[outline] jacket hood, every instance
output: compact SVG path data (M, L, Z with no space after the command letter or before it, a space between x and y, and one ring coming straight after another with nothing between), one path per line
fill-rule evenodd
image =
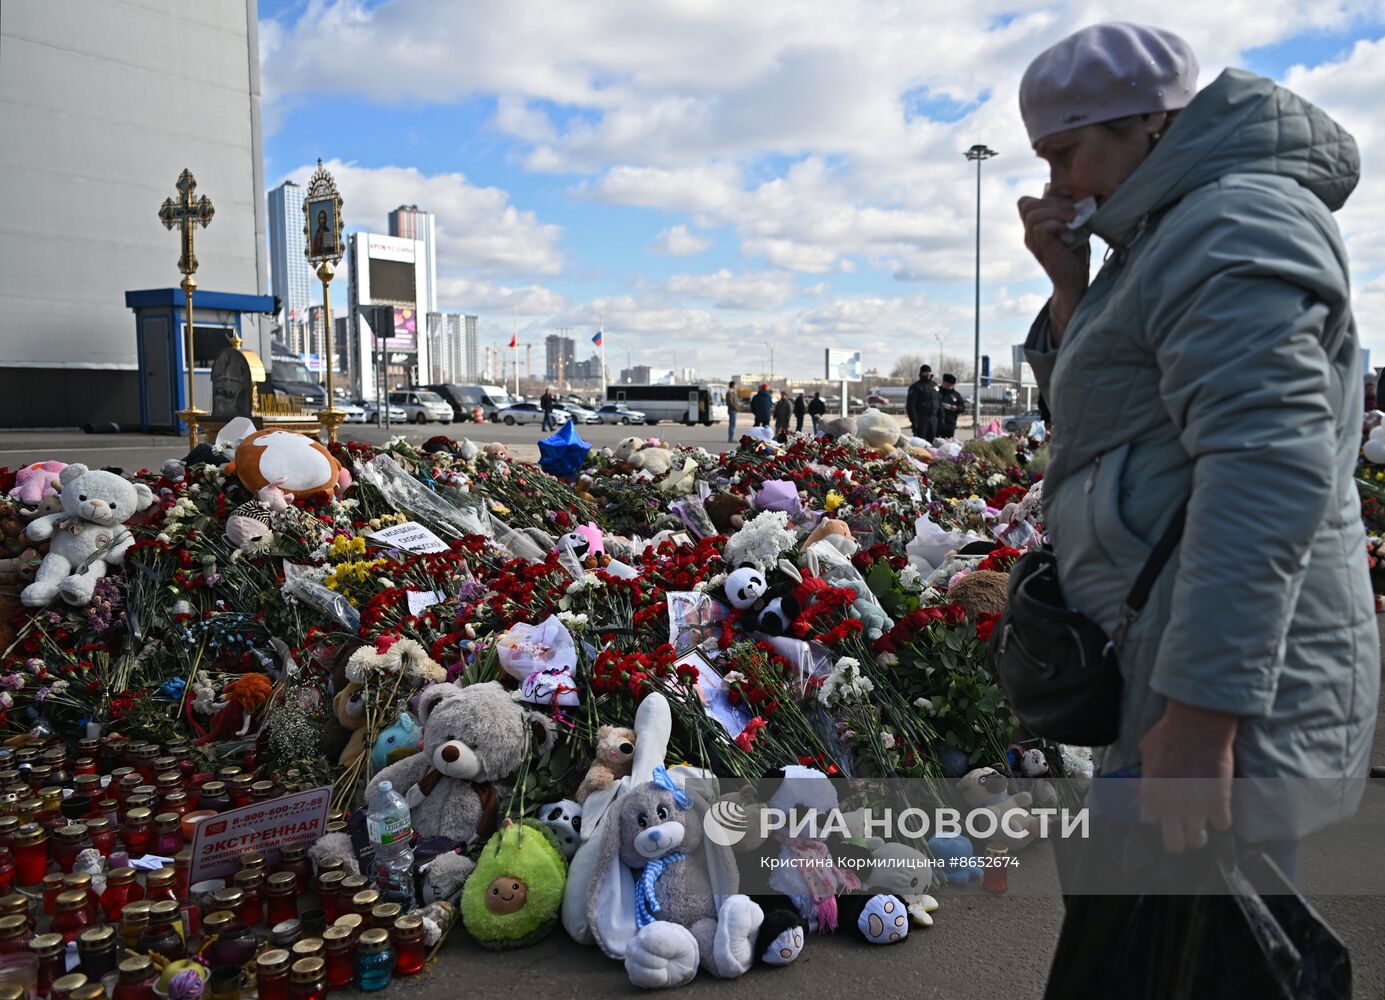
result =
M1146 216L1178 201L1189 192L1231 174L1269 174L1292 178L1323 202L1331 212L1341 208L1359 180L1360 160L1356 140L1321 109L1272 81L1238 69L1227 69L1180 113L1151 154L1090 219L1088 228L1114 247L1129 246Z

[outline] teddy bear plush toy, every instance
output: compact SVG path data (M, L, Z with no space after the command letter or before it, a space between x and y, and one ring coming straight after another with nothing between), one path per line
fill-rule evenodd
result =
M524 709L499 683L492 681L460 687L450 683L431 684L419 696L418 713L424 727L423 751L386 767L371 779L365 797L370 801L383 781L389 781L410 803L414 828L423 837L441 837L462 846L476 838L487 839L496 832L499 796L493 784L515 772L527 756L545 753L553 741L551 722L542 714ZM458 855L459 863L472 864L469 860Z
M957 784L957 789L963 800L972 809L987 809L995 815L998 829L990 842L1007 846L1013 853L1035 841L1039 826L1039 820L1027 811L1033 802L1032 794L1026 791L1010 794L1008 777L989 767L981 767L967 772Z
M44 607L60 594L69 605L83 606L89 603L97 580L105 576L110 566L119 565L135 540L123 523L154 502L148 485L134 483L110 472L90 469L80 463L66 466L59 475L62 486L62 512L33 519L26 528L27 537L36 541L50 540L49 549L32 583L21 592L21 601L28 607Z
M669 449L649 444L646 440L631 436L623 439L617 443L613 453L615 459L638 471L646 471L656 478L666 476L672 467L673 454Z
M593 792L607 787L630 773L635 751L636 734L632 729L603 725L598 728L594 759L575 795L576 801L580 806Z
M706 498L703 503L704 509L712 523L719 533L726 536L732 535L744 525L747 516L751 510L750 505L744 497L729 492L718 492Z

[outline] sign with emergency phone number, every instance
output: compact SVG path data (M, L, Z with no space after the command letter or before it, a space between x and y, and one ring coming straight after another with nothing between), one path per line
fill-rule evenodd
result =
M248 851L262 851L272 865L282 847L298 844L311 844L325 833L332 790L331 785L255 803L206 818L197 824L191 847L192 865L189 877L191 883L232 873L239 869L241 856Z

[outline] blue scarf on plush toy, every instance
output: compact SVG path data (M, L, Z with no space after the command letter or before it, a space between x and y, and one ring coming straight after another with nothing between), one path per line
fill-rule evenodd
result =
M650 861L644 867L636 885L635 907L637 929L641 929L647 925L656 921L661 908L657 898L655 889L657 881L668 867L686 859L685 852L678 851ZM659 766L654 769L653 783L672 792L676 803L683 809L690 808L691 798L672 781L665 768Z

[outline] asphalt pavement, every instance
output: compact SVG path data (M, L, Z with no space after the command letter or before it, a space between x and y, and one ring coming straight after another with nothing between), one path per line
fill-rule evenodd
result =
M131 471L146 468L157 469L165 460L187 454L186 439L181 436L137 433L93 434L72 430L0 430L0 466L16 467L49 459L99 466L116 465ZM429 424L395 425L388 429L362 424L342 425L339 438L381 444L398 435L416 444L442 433L457 439L468 438L477 443L502 442L518 461L537 461L538 455L537 441L551 433L541 431L538 424L509 426L497 423ZM727 448L727 425L692 426L662 422L655 426L584 425L579 428L580 437L598 447L611 446L627 436L655 437L678 444L699 445L715 451ZM748 421L738 424L738 432L749 426Z
M845 936L814 936L798 961L784 969L759 968L732 983L701 976L678 994L687 997L845 997L1027 1000L1040 997L1062 918L1062 904L1048 847L1039 845L1023 852L1010 883L1025 890L992 898L978 889L938 894L942 905L931 929L914 929L902 944L870 947ZM604 957L597 948L576 945L560 930L532 948L496 953L479 947L458 928L428 972L393 988L425 1000L450 998L472 991L499 998L625 996L641 992L630 986L620 964ZM50 458L137 470L186 453L185 440L168 435L90 435L77 431L0 431L0 465L14 466ZM1384 897L1325 895L1309 899L1352 949L1357 998L1385 998ZM419 443L438 433L504 443L519 460L534 460L539 428L486 424L403 428L405 438ZM610 445L633 433L720 450L726 447L726 426L708 428L661 424L654 428L584 426L581 436L598 446ZM1304 844L1301 869L1344 871L1381 865L1385 841L1366 857L1336 857L1310 840ZM382 428L349 425L343 437L382 443L389 435ZM1378 721L1373 765L1385 765L1385 710Z

